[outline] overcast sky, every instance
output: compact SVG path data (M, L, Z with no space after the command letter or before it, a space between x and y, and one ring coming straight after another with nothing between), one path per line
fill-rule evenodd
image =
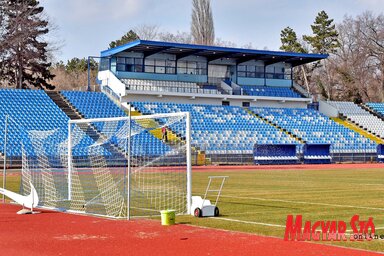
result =
M56 41L59 41L62 47L56 59L65 61L74 57L82 58L92 55L99 56L100 51L107 49L110 42L119 38L133 27L144 24L158 25L161 31L167 31L171 32L182 31L188 32L190 28L191 12L191 0L45 0L41 0L41 4L45 7L45 11L58 28L55 34ZM254 49L261 49L278 50L280 43L280 31L288 26L294 29L298 35L310 34L310 27L319 11L325 10L336 23L341 21L345 15L357 16L367 10L379 15L384 12L384 0L211 0L216 36L226 41L231 41L240 46L251 43Z

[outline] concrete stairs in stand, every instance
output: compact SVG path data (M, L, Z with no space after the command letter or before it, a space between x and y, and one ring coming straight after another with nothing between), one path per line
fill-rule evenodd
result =
M140 120L136 120L142 127L151 129L150 132L155 137L160 140L162 139L162 131L159 124L154 120L144 119ZM205 165L210 164L211 160L210 159L206 157L205 152L196 147L191 146L192 152L195 154L192 154L192 163L197 163L197 165ZM174 132L168 128L167 132L168 142L163 142L172 147L174 145L179 145L180 143L185 144L185 139L184 139L179 136ZM141 116L142 114L138 111L134 109L131 109L131 116ZM158 127L160 128L155 128Z
M354 131L367 138L377 143L378 144L383 144L384 142L384 140L374 135L363 129L352 123L347 121L340 118L330 118L334 121L340 124L349 129Z
M64 113L72 120L76 120L83 119L83 115L58 91L46 91L47 94ZM91 124L82 123L77 125L83 131L91 138L95 141L102 140L106 139L103 134L97 131L96 127ZM126 159L127 157L123 150L116 145L110 144L112 143L103 144L103 147L110 152L115 155L120 159Z
M82 119L83 117L79 111L68 101L65 98L60 92L56 91L46 91L47 94L62 111L72 120Z
M296 135L279 126L265 118L255 113L247 108L244 108L249 114L259 119L276 128L282 132L286 134L292 138L293 138L300 143L301 143L305 144L305 140L304 140Z

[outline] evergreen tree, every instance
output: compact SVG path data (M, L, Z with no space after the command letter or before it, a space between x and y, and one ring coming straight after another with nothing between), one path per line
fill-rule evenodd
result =
M118 46L123 45L136 40L140 39L138 35L132 30L131 30L128 32L119 39L111 42L109 45L109 49L114 48Z
M280 38L282 44L280 48L282 50L288 52L295 52L304 53L306 52L302 45L298 42L298 39L296 33L292 28L288 27L287 27L282 30L280 36L281 36L281 40Z
M28 88L33 87L51 89L55 89L48 81L54 77L50 71L51 63L48 62L47 53L47 48L48 44L43 40L43 36L49 32L48 25L48 21L44 19L43 13L44 8L40 6L38 1L34 0L0 0L4 17L3 21L2 38L0 36L2 52L0 60L0 65L1 79L9 86L14 86L17 88Z
M81 73L82 72L86 72L88 69L88 60L85 58L80 59L75 57L70 60L68 60L66 65L65 66L65 70L68 72L77 72ZM93 59L91 59L89 65L90 63L90 69L93 70L98 70L98 63Z
M338 40L338 33L335 26L333 19L330 19L325 11L318 12L318 14L313 25L311 25L312 30L313 34L312 36L303 36L304 41L305 41L312 46L312 52L317 53L326 54L333 53L336 51L340 44Z

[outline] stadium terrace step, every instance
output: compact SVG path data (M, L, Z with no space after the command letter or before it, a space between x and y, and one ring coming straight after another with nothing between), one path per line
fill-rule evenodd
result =
M83 118L83 115L68 101L65 98L60 92L56 91L46 91L47 94L64 113L72 120L78 120ZM97 131L96 127L90 124L78 124L79 128L85 132L92 140L97 141L101 139L103 139L103 135ZM108 144L104 146L106 150L107 150L112 153L122 156L124 159L125 155L122 150L121 150L116 146Z
M192 158L196 155L197 159L192 159L193 162L197 163L197 165L205 165L210 164L210 159L206 158L205 152L197 148L192 146L191 148L192 150L195 154L193 154ZM179 136L170 129L168 127L168 134L167 132L168 140L168 141L167 145L172 146L172 144L179 144L180 140L183 144L185 144L185 140L180 136ZM145 128L149 128L158 127L161 125L156 122L157 121L151 120L148 122L144 119L142 120L138 120L137 122ZM161 128L157 128L150 131L150 133L155 137L160 140L162 140L162 132ZM140 111L135 108L131 109L131 115L134 116L140 116L142 115ZM176 142L177 143L172 143L172 142Z
M107 140L103 134L97 131L97 128L93 125L89 123L87 124L83 123L79 123L81 124L78 124L78 127L93 140L96 142L100 140ZM118 156L118 159L123 159L123 158L127 159L127 156L122 149L121 150L118 146L111 143L106 143L102 144L103 147L114 155Z
M357 125L347 121L340 118L330 118L334 121L340 124L349 129L354 131L367 138L379 144L383 144L384 142L384 140L372 134L365 129L358 126Z
M376 110L367 105L362 104L358 106L365 110L369 112L371 114L379 118L384 121L384 116L383 114L376 111L374 111Z
M304 144L306 142L303 139L294 134L293 134L285 129L264 118L256 113L253 112L253 111L246 108L244 109L250 114L256 117L257 118L262 120L272 126L278 129L282 132L293 138L299 142Z
M78 111L76 111L74 107L67 101L65 99L61 93L57 91L46 91L46 93L62 111L72 120L82 119L82 117Z

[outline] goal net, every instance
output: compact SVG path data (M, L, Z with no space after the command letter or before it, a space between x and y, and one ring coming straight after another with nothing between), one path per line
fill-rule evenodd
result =
M22 180L22 190L29 191L29 180L34 184L40 199L39 206L117 218L128 218L158 215L160 210L171 209L175 210L178 214L189 213L191 196L191 163L190 124L189 113L164 114L111 118L70 120L68 124L68 136L63 138L63 132L59 130L49 131L29 131L29 137L35 154L26 154L23 149Z

